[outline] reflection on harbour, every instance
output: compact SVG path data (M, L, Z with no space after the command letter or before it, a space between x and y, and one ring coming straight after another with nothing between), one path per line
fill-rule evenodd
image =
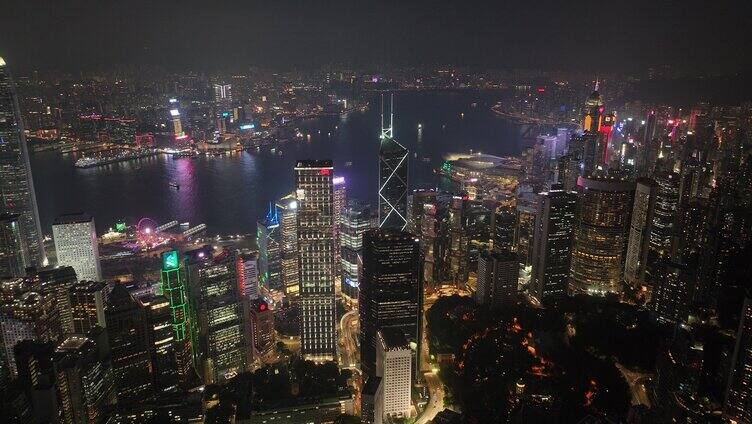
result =
M216 157L211 155L188 155L184 157L162 154L89 168L74 168L74 164L81 154L62 154L53 151L35 152L31 158L40 209L43 232L49 234L52 221L57 214L84 210L94 215L101 234L118 221L136 222L145 215L161 223L173 220L207 223L208 234L255 233L255 223L269 203L289 193L294 184L292 168L298 158L332 158L338 173L349 181L348 196L375 203L379 125L378 110L302 122L300 129L302 135L278 146L259 146ZM445 153L474 149L501 156L517 153L519 149L516 128L503 120L495 118L488 110L502 94L494 92L466 92L458 93L423 92L419 93L400 93L395 98L395 137L412 151L410 167L410 187L437 185L433 170L441 165ZM488 107L470 108L471 102L477 102Z

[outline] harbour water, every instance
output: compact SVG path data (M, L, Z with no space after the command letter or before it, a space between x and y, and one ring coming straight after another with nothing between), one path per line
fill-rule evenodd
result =
M43 232L50 235L52 222L58 214L85 211L93 214L100 234L121 218L132 224L144 216L161 223L175 219L195 224L206 223L209 234L254 233L257 219L264 214L270 202L293 190L293 165L297 159L332 158L336 174L347 178L348 196L375 203L377 199L378 139L380 128L379 97L373 97L368 112L351 114L342 118L324 118L304 123L301 127L304 138L290 141L273 150L247 151L232 155L174 159L166 154L83 169L74 167L76 155L51 152L39 152L32 155L31 160ZM518 154L520 147L519 132L515 125L493 116L489 108L508 94L502 91L438 91L434 92L400 92L395 95L395 138L411 150L410 187L437 185L433 169L441 164L443 155L452 152L478 151L501 156Z

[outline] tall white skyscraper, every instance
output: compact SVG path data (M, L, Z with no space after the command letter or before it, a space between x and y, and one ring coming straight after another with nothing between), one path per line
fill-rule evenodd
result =
M73 266L79 281L102 281L102 277L95 224L92 216L84 213L68 214L59 216L53 224L53 235L59 266Z
M404 334L399 329L387 328L378 332L378 341L376 371L377 376L381 378L383 386L382 401L383 417L391 417L398 418L410 416L411 400L411 387L412 381L411 377L412 353Z

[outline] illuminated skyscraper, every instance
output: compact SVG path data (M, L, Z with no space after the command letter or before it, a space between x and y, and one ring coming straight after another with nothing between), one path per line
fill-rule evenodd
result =
M233 100L232 93L232 86L229 84L214 84L214 92L215 108L217 131L221 134L226 134L228 124L231 120L232 114L232 104Z
M648 306L654 317L662 322L680 323L686 320L690 311L690 304L693 293L696 275L686 265L680 264L664 259L659 259L658 263L654 265L653 289L650 302Z
M232 378L245 370L247 356L244 317L238 289L237 261L236 252L224 250L216 254L209 244L198 249L186 252L186 271L190 304L192 332L197 343L194 352L197 369L207 383L220 383Z
M381 131L379 153L379 210L378 214L379 222L379 228L391 228L402 230L407 226L408 167L409 161L409 150L393 138L393 94L390 98L388 124L385 120L383 95L382 100Z
M190 325L190 314L186 288L186 279L185 270L177 250L172 250L162 253L161 282L161 291L168 300L171 311L171 324L174 338L175 356L175 362L179 378L183 384L188 379L192 365L192 345Z
M518 293L519 263L516 256L511 252L507 250L494 251L484 250L479 255L478 262L476 300L477 304L484 304L496 308L507 306L516 302Z
M282 281L282 245L282 236L277 209L275 205L270 204L269 209L263 220L258 221L257 226L257 245L259 249L259 263L260 283L270 289L279 290L283 290Z
M679 174L671 172L656 172L655 181L657 185L657 190L655 198L655 204L649 242L649 248L654 258L662 257L664 258L670 256L674 239L674 227L678 218L678 214L680 183L680 178Z
M570 143L569 153L574 161L574 168L569 164L569 170L576 169L578 176L588 176L594 171L599 163L599 143L598 145L599 135L596 133L587 133L572 136ZM567 175L571 178L572 174L571 172ZM567 185L567 179L563 182Z
M422 231L422 221L424 213L424 206L427 204L431 204L435 203L437 194L436 190L430 189L417 189L412 191L408 198L408 214L407 218L408 222L406 229L413 234L420 235Z
M58 265L73 267L80 281L102 281L102 276L97 238L94 220L91 215L83 214L68 214L59 216L54 222L52 227L57 255Z
M181 115L179 109L179 105L177 99L173 98L169 99L170 115L172 120L173 128L173 134L176 140L180 140L186 138L183 128L181 120Z
M554 187L549 192L540 193L538 203L534 233L532 253L532 271L531 282L532 294L541 302L566 296L571 262L571 250L577 203L576 193L565 191Z
M54 310L54 314L59 322L60 331L62 335L69 335L73 333L73 323L70 290L78 281L75 271L72 267L66 266L39 271L34 278L41 288L41 293L51 299Z
M333 227L335 247L334 251L335 265L335 275L340 276L342 270L340 242L340 234L342 222L342 214L347 205L347 188L345 178L341 176L335 176L333 179L333 193L334 221Z
M738 329L736 336L736 343L733 353L725 398L724 413L727 417L737 423L752 423L752 298L746 297L744 301Z
M281 251L281 265L282 283L286 296L291 297L297 296L299 292L299 268L298 264L297 231L297 220L298 202L293 195L288 195L277 201L276 206L278 211L281 230L281 238L282 242Z
M515 250L521 265L527 266L531 263L532 253L532 247L537 209L537 196L532 192L526 191L518 194L517 198L516 211Z
M579 211L575 227L571 272L573 283L576 290L592 294L620 293L622 288L624 252L626 248L630 213L635 183L617 176L599 175L588 178L580 177L578 183Z
M0 278L17 277L24 276L26 265L25 260L26 254L23 236L19 223L20 215L3 213L0 216Z
M576 188L576 181L578 176L580 175L579 160L576 156L573 144L574 144L574 136L570 142L568 154L560 157L557 162L557 182L562 185L562 188L567 191L574 191Z
M334 239L332 230L334 222L333 189L333 168L331 160L299 160L295 165L296 193L298 204L298 237L301 325L301 351L304 358L316 361L334 360L336 356L336 311L334 281Z
M492 226L492 246L494 251L505 250L514 250L514 238L516 223L516 217L514 212L510 207L504 206L500 206L494 211Z
M396 328L385 328L377 331L376 354L376 375L382 379L383 387L383 392L382 396L383 404L381 413L386 417L399 418L405 418L410 417L412 384L412 352L408 341L402 331Z
M153 384L157 393L167 393L177 391L179 379L175 355L176 345L172 322L172 311L168 298L162 295L149 295L138 300L146 307L148 341L154 380Z
M69 289L72 310L73 332L76 334L87 334L95 325L106 328L105 309L108 294L110 289L107 284L102 282L86 281L81 281Z
M640 177L637 181L632 211L627 250L626 255L624 276L627 283L636 287L644 283L648 259L648 247L655 208L657 186L653 180Z
M376 353L379 343L377 333L381 330L389 328L399 330L411 342L420 345L420 314L422 299L422 281L419 240L409 233L392 229L372 229L363 234L363 267L359 299L361 368L366 375L373 375L376 370Z
M653 142L656 134L657 118L655 111L650 111L647 116L645 121L640 148L642 153L640 157L640 175L650 175L657 155L657 149Z
M274 323L274 314L267 302L262 299L258 299L250 303L250 316L251 338L251 343L255 353L262 354L268 351L273 345L275 340Z
M142 402L154 395L153 379L147 322L146 309L128 291L123 284L116 284L108 298L106 311L107 331L118 402L121 405Z
M103 354L105 350L90 338L82 336L71 336L64 340L55 351L53 360L62 416L62 423L102 423L106 421L108 408L116 402L113 371L109 359Z
M342 275L341 290L343 295L353 299L357 299L360 276L360 271L362 267L362 259L363 233L375 226L374 218L369 205L353 201L350 201L342 214L342 222L340 236L340 241L342 268Z
M597 81L594 90L585 102L583 124L583 130L587 133L598 133L602 125L604 110L604 104L599 91L599 84Z
M458 285L464 285L467 281L467 262L468 258L467 249L468 245L467 236L463 228L463 217L464 201L462 196L453 196L449 205L448 220L449 243L448 258L448 268L452 281Z
M0 340L3 350L1 354L4 360L0 362L0 375L8 375L15 377L17 372L13 350L18 343L24 340L51 341L56 342L60 336L59 332L55 325L55 318L51 300L21 283L23 290L16 290L10 302L0 308ZM7 282L7 284L14 284L14 282Z
M239 291L241 296L253 300L259 298L259 286L258 263L258 254L242 253L238 257L238 265Z
M30 401L34 416L29 422L48 423L57 422L57 416L59 409L53 364L53 359L56 343L30 340L24 340L15 345L14 354L18 374L17 381L24 389L26 394ZM6 411L6 413L14 414L15 411Z
M437 193L436 201L424 204L424 211L421 223L422 227L420 235L421 256L423 260L423 276L426 289L435 290L442 284L450 279L449 264L450 239L449 206L453 196Z
M47 262L42 241L40 224L27 145L13 80L4 60L0 56L0 212L20 215L19 221L25 250L24 255L24 263L28 266L35 266L40 268Z
M462 277L463 281L467 281L467 274L477 270L478 256L480 251L490 249L491 243L492 210L486 207L481 201L469 200L464 200L462 210L462 223L463 239L468 245L464 248L466 257L465 262L466 264L465 273Z

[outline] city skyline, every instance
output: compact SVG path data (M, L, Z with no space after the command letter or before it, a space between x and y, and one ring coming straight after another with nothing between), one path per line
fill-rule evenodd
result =
M752 56L743 47L752 33L736 0L715 6L694 0L674 5L636 0L627 4L472 2L301 3L297 2L151 3L133 0L105 6L77 0L35 7L9 0L10 14L0 14L1 53L0 88L0 407L7 422L114 424L162 422L324 424L668 423L752 424L752 290L746 265L752 261Z

